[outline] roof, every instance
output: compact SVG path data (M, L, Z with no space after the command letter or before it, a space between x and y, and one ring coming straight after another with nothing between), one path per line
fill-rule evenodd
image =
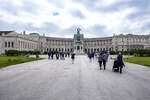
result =
M12 31L0 31L0 35L5 34L6 35L10 33L10 32L14 32Z
M31 33L28 35L33 36L41 36L37 33Z
M9 36L18 36L18 33L13 31L14 32L10 32L9 34L6 35Z

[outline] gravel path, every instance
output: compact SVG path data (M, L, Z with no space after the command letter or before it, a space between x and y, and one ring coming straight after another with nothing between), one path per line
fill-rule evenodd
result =
M89 59L85 56L76 56L75 62L73 65L70 58L68 58L65 60L48 60L48 59L37 61L21 64L11 66L0 70L0 100L150 100L150 68L134 64L125 63L126 67L123 70L123 74L116 73L111 70L112 69L113 61L109 60L106 67L106 70L100 70L96 59L89 63Z

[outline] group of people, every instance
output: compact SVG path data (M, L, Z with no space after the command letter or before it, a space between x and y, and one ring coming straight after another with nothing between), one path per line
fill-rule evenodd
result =
M125 66L123 61L123 57L121 53L120 52L117 56L117 58L114 62L114 64L112 70L115 71L122 73L122 69L124 65ZM106 63L108 60L109 55L107 52L106 54L104 53L105 54L101 53L98 58L99 66L100 66L100 70L101 70L102 64L103 62L104 70L106 69Z
M54 57L54 54L57 60L62 59L60 60L65 60L65 57L70 57L70 53L68 52L69 53L63 52L59 52L55 53L51 52L48 52L48 59L52 59L53 61ZM74 65L75 53L71 53L72 64L73 63Z
M91 63L92 59L94 59L95 56L96 58L97 59L99 64L100 70L102 70L102 65L104 70L106 69L106 64L108 60L109 54L110 53L98 53L100 54L92 53L88 53L88 57L90 60ZM123 57L121 53L120 52L117 56L117 60L114 61L113 70L115 71L116 68L118 72L119 71L121 73L122 73L122 69L124 65L125 66L123 61Z
M107 53L102 54L104 53L100 53L98 59L99 64L100 68L101 71L102 68L102 63L105 71L106 68L106 63L108 60L109 54Z
M89 53L87 54L90 60L91 63L92 59L94 59L95 55L95 54L96 53L91 52L93 53Z
M67 57L70 57L70 53L59 52L55 53L51 52L48 52L48 59L54 59L54 54L57 60L60 59L64 60L66 56Z
M101 53L97 54L93 53L88 53L88 57L89 57L91 63L92 59L94 59L96 57L98 61L100 69L101 71L102 69L102 65L104 70L106 69L106 64L108 60L109 54L110 53ZM76 53L70 53L60 52L56 53L50 52L48 54L48 59L53 59L55 54L57 60L60 59L65 60L65 57L70 57L71 54L72 64L74 64L75 54ZM122 73L122 69L124 65L123 58L122 54L120 52L117 57L117 60L114 61L113 69L115 72L116 67L117 69L120 73Z

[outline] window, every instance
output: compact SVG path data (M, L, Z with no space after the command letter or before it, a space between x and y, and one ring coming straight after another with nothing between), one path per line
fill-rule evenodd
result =
M10 47L10 42L8 42L8 47Z
M7 42L5 42L5 47L7 47Z
M11 43L12 47L13 49L14 47L14 42Z

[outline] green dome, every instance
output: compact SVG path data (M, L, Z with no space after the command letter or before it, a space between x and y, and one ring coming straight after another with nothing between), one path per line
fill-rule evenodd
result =
M28 35L35 36L41 36L37 33L31 33Z

